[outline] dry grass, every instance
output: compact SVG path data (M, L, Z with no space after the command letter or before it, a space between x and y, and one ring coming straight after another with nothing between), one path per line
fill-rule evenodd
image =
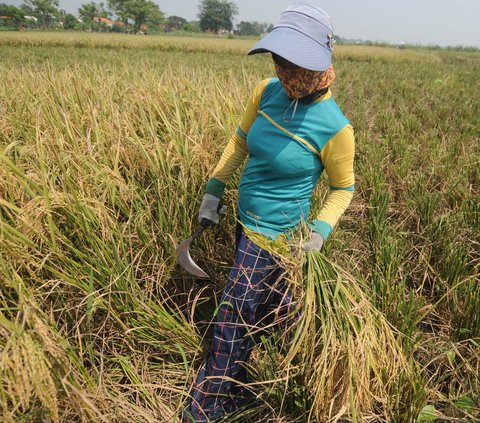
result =
M209 339L208 327L231 260L235 216L236 178L228 188L226 200L230 211L221 226L206 234L194 252L212 278L205 287L181 271L175 261L174 245L190 234L206 180L242 112L247 96L257 81L274 74L267 58L242 56L253 40L230 40L33 33L0 35L0 53L9 60L0 64L0 374L0 412L4 421L113 422L173 421L188 393ZM355 127L357 144L355 199L321 255L313 255L294 266L302 313L293 343L285 350L275 337L265 338L255 353L251 371L260 405L231 420L415 422L425 405L434 405L446 421L478 421L480 317L479 273L480 123L478 71L479 55L340 46L336 50L335 97ZM327 187L323 180L315 195L313 211L318 210Z

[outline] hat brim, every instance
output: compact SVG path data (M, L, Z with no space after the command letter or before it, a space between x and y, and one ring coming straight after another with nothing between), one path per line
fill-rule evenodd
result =
M270 52L278 55L300 67L315 71L323 71L328 69L331 64L332 54L331 50L298 31L287 27L277 27L265 36L249 50L248 55Z

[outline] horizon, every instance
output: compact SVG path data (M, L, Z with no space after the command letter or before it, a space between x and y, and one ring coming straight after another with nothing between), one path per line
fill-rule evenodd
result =
M335 34L343 39L368 41L378 43L399 44L403 42L410 45L452 47L460 46L480 48L480 32L475 18L480 15L480 2L473 0L459 0L454 3L449 0L424 0L420 3L414 0L405 0L401 3L394 1L368 0L361 4L352 0L344 0L337 3L328 5L327 11L332 16ZM289 0L265 0L260 4L255 0L234 1L240 11L234 20L234 24L244 21L255 21L275 24L281 12L289 5L296 2ZM166 16L180 16L188 20L197 20L199 0L154 0ZM77 16L79 7L91 0L59 0L59 8ZM3 4L19 6L25 2L22 0L0 0ZM321 7L323 2L312 0L310 4ZM370 11L375 10L375 15Z

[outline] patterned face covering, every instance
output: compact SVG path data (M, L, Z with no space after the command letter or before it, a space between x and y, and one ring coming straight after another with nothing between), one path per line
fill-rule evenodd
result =
M277 55L273 55L273 59L277 75L281 82L288 97L292 99L299 99L329 86L335 78L334 70L332 65L325 71L315 71L309 70L299 67Z

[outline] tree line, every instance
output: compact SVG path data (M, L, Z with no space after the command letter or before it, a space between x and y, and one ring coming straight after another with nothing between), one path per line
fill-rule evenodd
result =
M0 29L20 29L24 28L37 29L50 29L110 31L138 33L142 31L147 32L169 32L176 31L220 33L234 33L238 35L259 35L272 29L273 25L265 23L241 21L235 27L234 20L238 13L238 7L234 2L227 0L200 0L198 6L198 20L191 21L179 16L167 16L153 0L107 0L107 3L91 1L80 6L76 16L59 8L59 0L25 0L21 7L11 6L0 3Z
M102 2L97 3L93 1L81 5L76 16L59 8L59 0L25 0L19 8L0 3L0 26L18 29L23 28L29 28L78 30L107 29L138 33L142 27L159 27L164 21L164 14L153 0L108 0L106 4Z

